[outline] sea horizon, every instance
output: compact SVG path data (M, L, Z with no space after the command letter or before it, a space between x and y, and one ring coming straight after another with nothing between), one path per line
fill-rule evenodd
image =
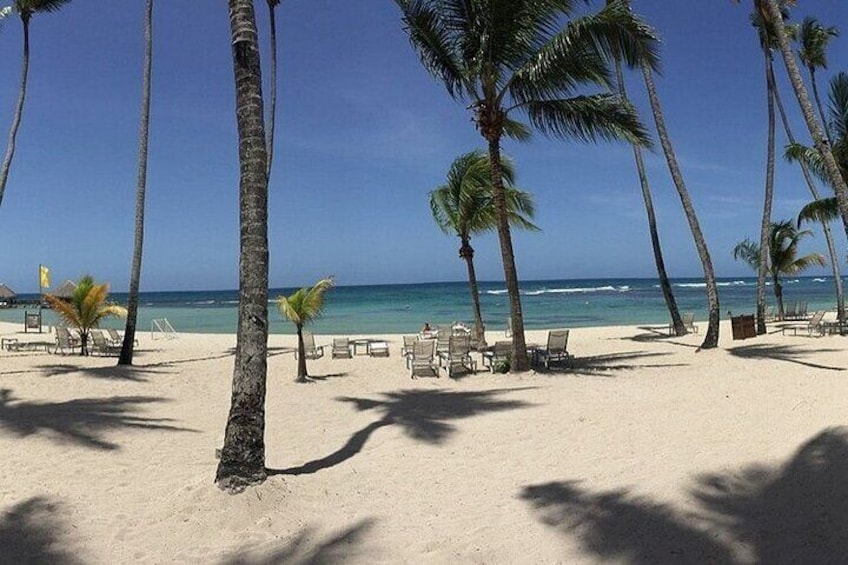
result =
M315 333L356 335L374 333L389 334L416 333L425 322L435 325L459 322L471 324L473 320L470 294L467 281L396 284L338 285L327 293L324 315L309 327ZM520 282L525 328L532 329L570 328L643 324L668 324L669 316L657 278L604 277L569 279L528 280ZM152 320L166 318L177 332L208 333L236 333L238 289L220 290L154 291L140 293L138 331L151 331ZM810 310L835 310L835 294L832 276L798 276L783 280L785 302L806 301ZM756 277L729 277L717 279L722 316L754 312ZM496 331L505 329L509 311L508 295L503 281L479 281L479 295L486 329ZM680 312L694 312L697 320L706 320L707 309L704 279L692 277L671 279ZM274 306L276 297L293 292L297 287L269 288L269 307L270 333L290 334L295 332L294 325L283 319ZM23 323L24 306L0 309L0 321ZM44 325L54 325L57 321L54 312L44 309ZM126 293L112 292L109 300L121 304L126 304ZM38 300L38 293L26 293L18 295L19 300ZM104 326L122 328L123 320L111 319ZM767 303L775 304L770 286L767 290Z

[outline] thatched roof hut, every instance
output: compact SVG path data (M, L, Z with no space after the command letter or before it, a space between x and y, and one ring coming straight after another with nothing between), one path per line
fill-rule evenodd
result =
M4 284L0 283L0 302L8 304L14 304L17 297L16 293Z
M58 298L67 299L71 299L74 291L77 285L71 280L65 280L62 284L58 286L52 294Z

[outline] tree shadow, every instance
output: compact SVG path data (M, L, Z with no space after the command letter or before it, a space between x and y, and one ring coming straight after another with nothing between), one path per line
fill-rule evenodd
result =
M842 349L812 349L800 347L796 345L760 344L751 344L726 349L732 355L743 359L766 360L775 360L802 365L813 368L835 371L846 371L844 367L829 366L802 360L802 358L820 353L842 352Z
M221 565L328 565L350 561L353 557L362 555L363 551L359 546L366 533L372 528L374 523L374 519L365 519L323 541L319 540L314 540L315 532L313 528L306 528L299 533L282 547L269 553L264 551L260 556L255 549L247 549L224 561Z
M657 352L644 352L637 351L633 352L612 353L592 356L573 357L567 365L561 369L553 368L544 372L554 374L559 373L592 376L615 377L614 372L621 371L627 371L646 368L690 366L683 363L654 364L636 363L632 361L641 359L671 355L671 353Z
M369 438L378 428L399 424L407 435L419 441L432 444L441 444L457 429L450 421L476 416L484 413L525 408L533 405L524 401L499 399L495 397L508 392L527 390L532 387L499 390L462 392L438 390L411 390L383 393L384 400L342 397L336 400L351 403L359 411L373 411L381 413L382 417L354 433L343 446L331 454L296 467L280 470L268 470L268 475L279 474L293 475L310 474L340 464L359 453Z
M698 349L699 345L676 341L680 337L673 334L668 334L668 326L638 326L638 329L645 330L646 333L642 333L631 336L612 338L607 339L632 341L638 343L656 343L660 342L694 349Z
M737 473L710 474L699 477L691 494L699 508L698 514L685 514L668 505L630 494L627 490L593 493L571 481L549 483L525 487L521 496L542 513L542 521L579 540L582 548L601 559L638 565L669 562L692 563L766 563L770 564L845 563L848 548L848 427L827 429L804 444L786 464L778 467L750 466Z
M165 371L157 370L151 367L135 365L129 366L120 366L112 364L101 367L91 367L76 365L66 363L62 364L39 365L35 368L44 374L47 378L67 375L73 373L79 373L87 377L99 379L104 379L137 382L148 382L147 375L163 373L170 373Z
M107 431L122 428L135 428L187 432L198 431L168 424L174 420L167 418L151 418L135 414L140 405L167 401L163 398L138 396L80 399L54 403L27 402L14 399L10 389L0 389L0 431L6 431L21 438L36 434L44 434L49 438L86 447L105 450L116 450L121 446L105 440L102 436Z
M323 382L333 378L340 378L348 376L349 373L345 372L341 372L337 373L331 373L323 375L314 375L310 374L309 379L313 381L319 381Z
M45 497L33 497L14 506L0 517L0 565L16 565L24 563L48 563L58 565L75 565L81 562L73 555L65 551L62 547L61 540L56 537L62 526L56 516L61 508L60 503L48 501Z

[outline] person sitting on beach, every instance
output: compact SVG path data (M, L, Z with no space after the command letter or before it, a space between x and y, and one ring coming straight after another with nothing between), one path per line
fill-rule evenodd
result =
M429 324L429 322L425 322L425 323L422 328L421 332L422 334L431 332L432 330Z

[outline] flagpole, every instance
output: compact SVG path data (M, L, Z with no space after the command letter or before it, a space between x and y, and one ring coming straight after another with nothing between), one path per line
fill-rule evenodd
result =
M38 313L39 317L39 332L41 332L42 308L43 302L43 298L42 275L43 265L39 264L38 270L39 290L39 309Z

